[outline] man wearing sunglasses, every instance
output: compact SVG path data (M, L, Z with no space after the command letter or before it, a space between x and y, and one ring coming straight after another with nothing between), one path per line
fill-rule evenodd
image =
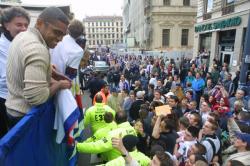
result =
M68 33L70 33L63 37L62 41L58 43L58 45L52 50L51 48L51 58L52 64L54 64L57 70L63 74L67 75L70 79L74 79L75 78L77 74L77 70L79 67L80 62L82 57L83 57L83 49L80 44L82 44L84 30L83 24L79 21L78 20L74 20L72 21L71 21L68 27ZM80 42L79 44L76 42Z
M14 126L21 118L27 114L32 106L36 106L44 103L59 90L69 88L71 87L71 83L67 77L54 73L51 67L50 59L49 48L54 48L66 33L69 22L67 17L59 8L53 7L48 7L39 15L34 28L29 28L26 32L20 33L16 36L11 45L9 50L9 54L7 62L7 85L9 91L6 102L7 112L10 123L10 128Z

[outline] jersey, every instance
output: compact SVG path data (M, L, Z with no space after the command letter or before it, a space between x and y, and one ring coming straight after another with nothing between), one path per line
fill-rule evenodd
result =
M105 112L111 112L115 117L115 111L111 108L109 106L105 105L102 103L96 103L96 104L88 109L85 114L84 121L84 127L91 125L91 129L94 134L98 129L105 127L107 124L104 120L104 116Z

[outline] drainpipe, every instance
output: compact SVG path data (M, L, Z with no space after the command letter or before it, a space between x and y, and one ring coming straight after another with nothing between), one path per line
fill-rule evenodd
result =
M244 88L245 90L246 86L246 82L247 78L248 67L250 64L250 62L248 61L250 58L250 13L248 19L248 24L246 32L246 34L244 46L244 50L242 58L241 68L240 73L240 81L239 86L240 88Z

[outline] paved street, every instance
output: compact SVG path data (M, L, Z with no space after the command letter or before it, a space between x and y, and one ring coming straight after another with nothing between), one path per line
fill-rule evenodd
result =
M89 165L90 161L90 155L88 154L81 154L79 155L78 166L89 166L90 164ZM89 93L88 91L84 91L84 95L82 97L83 107L89 108L91 105L91 101L92 103L90 96L89 98ZM84 137L87 138L90 136L90 129L88 128L84 130Z

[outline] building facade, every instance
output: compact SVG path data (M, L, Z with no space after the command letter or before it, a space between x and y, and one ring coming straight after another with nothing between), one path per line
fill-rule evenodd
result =
M217 59L221 65L226 62L229 66L231 71L239 70L239 65L240 67L243 52L246 33L250 11L250 0L198 0L197 22L195 25L194 48L194 56L201 55L205 55L208 60L210 67L211 67L213 59Z
M50 5L38 5L26 4L18 3L11 1L7 1L9 2L0 2L0 9L3 9L7 7L16 6L20 6L27 10L30 16L30 22L29 27L34 27L35 24L38 17L41 13L46 7L50 7ZM70 18L72 15L70 5L52 5L59 8Z
M123 21L121 16L91 16L84 19L83 20L85 28L86 36L86 37L88 41L88 47L91 48L96 48L101 46L105 46L110 47L115 44L122 43L123 41Z
M196 0L124 0L123 8L124 28L124 38L127 43L128 47L135 49L151 50L166 51L183 51L192 50L193 46L194 24L197 16L196 9Z

